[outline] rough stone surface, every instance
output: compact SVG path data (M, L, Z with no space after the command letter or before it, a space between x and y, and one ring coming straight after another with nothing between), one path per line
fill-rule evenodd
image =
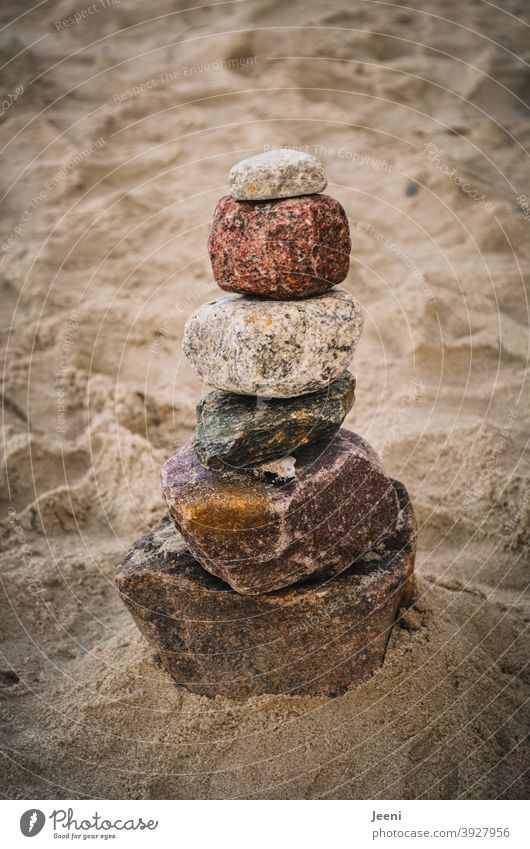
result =
M224 580L239 593L256 594L272 591L324 573L328 576L339 573L392 533L398 512L398 504L395 492L375 452L362 438L343 428L327 443L314 443L298 452L296 479L282 486L274 486L242 474L226 477L203 468L191 445L186 445L168 460L162 470L162 488L173 520L185 538L191 552L204 568Z
M229 196L223 197L217 205L208 245L215 280L223 290L280 299L303 298L326 291L346 278L349 268L351 244L347 217L340 203L327 195L310 195L305 197L267 202L239 202Z
M284 483L293 480L296 475L296 458L287 454L282 458L270 461L251 468L250 471L252 475L258 479L274 483Z
M197 375L208 385L235 393L283 398L296 396L320 390L342 374L349 366L362 331L363 319L360 306L354 297L339 288L326 294L302 301L259 300L238 295L228 295L204 304L189 317L184 330L183 349Z
M327 182L321 162L310 154L290 149L278 149L254 156L241 161L232 167L230 174L230 190L233 197L239 200L252 200L282 198L321 192L326 188Z
M304 446L322 438L329 438L338 430L354 402L355 381L350 372L346 372L326 387L318 392L287 399L279 399L237 395L233 393L216 390L205 396L197 406L198 425L194 437L193 446L202 464L212 470L229 472L281 458Z
M184 541L167 516L134 546L115 578L121 596L145 637L155 649L160 660L177 683L198 694L239 699L258 694L338 695L366 680L382 663L390 631L400 608L412 599L416 527L406 491L399 482L393 482L399 497L401 511L395 532L380 550L330 580L311 582L262 596L239 595L206 571L187 553Z

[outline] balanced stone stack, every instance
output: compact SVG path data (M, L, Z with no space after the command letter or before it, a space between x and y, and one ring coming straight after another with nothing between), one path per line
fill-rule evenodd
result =
M347 218L341 204L323 192L327 185L321 164L311 155L280 149L236 164L230 175L231 193L218 202L208 245L215 281L227 294L200 307L186 323L182 348L195 371L212 390L198 404L195 437L168 460L162 471L162 485L170 514L136 544L117 574L118 588L138 624L175 680L196 693L240 698L259 693L336 695L361 682L382 663L390 632L400 607L411 598L416 533L413 512L404 486L386 476L381 461L365 440L341 426L354 401L355 380L348 371L364 324L360 307L354 296L336 286L347 277L351 244Z

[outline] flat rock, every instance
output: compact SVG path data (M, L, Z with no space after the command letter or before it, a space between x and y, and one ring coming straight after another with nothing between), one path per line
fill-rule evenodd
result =
M219 287L227 291L281 299L303 298L326 291L346 278L349 269L351 245L348 221L344 210L338 201L326 195L311 195L303 197L265 202L240 202L227 195L217 205L208 245L214 276Z
M314 581L261 596L238 595L220 580L206 572L190 555L183 539L166 514L161 523L136 543L117 573L116 582L122 598L142 632L157 654L159 660L178 684L195 693L212 697L219 695L235 699L262 694L336 696L362 683L382 664L390 631L401 607L409 603L412 597L416 526L405 488L397 482L393 482L401 505L395 533L368 559L357 563L330 580Z
M227 477L203 468L191 445L186 445L170 458L162 469L162 487L173 521L184 537L191 552L206 570L227 582L237 592L248 594L266 593L315 576L338 574L392 533L398 515L398 501L394 490L375 452L359 435L342 428L329 442L315 443L297 452L296 479L282 486L274 486L243 474Z
M331 437L339 428L353 404L355 395L355 380L348 371L318 392L286 399L281 399L239 395L219 390L212 391L204 397L197 406L198 425L194 434L193 446L201 462L205 467L216 471L231 472L276 460L320 439Z
M233 166L230 172L230 193L237 200L251 200L283 198L321 192L326 188L327 182L321 162L310 154L290 149L277 149L245 159Z
M320 390L341 375L349 366L362 331L363 319L360 306L354 297L339 288L304 301L263 300L236 295L227 295L202 305L189 318L184 328L183 349L197 375L207 384L216 388L245 395L257 395L283 398L296 396Z

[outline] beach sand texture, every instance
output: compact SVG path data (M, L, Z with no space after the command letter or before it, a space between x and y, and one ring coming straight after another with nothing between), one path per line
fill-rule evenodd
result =
M528 144L528 8L521 3L389 2L238 0L212 5L166 0L85 3L64 0L32 10L21 1L2 4L0 41L5 95L0 118L3 212L0 224L1 331L4 351L0 638L1 793L8 798L524 798L528 609L523 596L527 578L530 495L528 480L528 303L525 287L530 251ZM356 402L344 425L363 435L383 457L387 473L408 486L419 522L418 601L393 631L384 667L363 687L336 699L262 696L242 702L201 697L177 688L153 658L114 588L114 570L132 544L165 512L158 475L163 462L193 434L196 403L206 391L180 352L184 322L202 302L217 297L206 246L214 207L227 189L230 166L273 145L298 146L323 160L328 188L348 213L352 237L352 266L343 287L361 302L366 324L355 359Z

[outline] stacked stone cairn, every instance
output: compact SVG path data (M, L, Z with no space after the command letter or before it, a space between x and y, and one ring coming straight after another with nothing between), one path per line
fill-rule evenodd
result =
M140 628L157 651L159 659L178 683L197 693L238 698L261 693L337 695L362 682L381 664L398 610L411 599L416 535L413 512L404 486L388 478L376 453L363 438L341 426L354 401L355 380L348 370L364 324L360 307L354 296L338 286L348 274L351 245L347 217L340 203L323 192L327 184L321 163L309 154L283 149L255 156L232 167L229 194L218 201L208 246L216 283L228 293L197 308L185 326L183 349L197 375L213 389L198 403L195 437L168 460L162 471L162 486L170 513L134 546L117 574L118 588Z

